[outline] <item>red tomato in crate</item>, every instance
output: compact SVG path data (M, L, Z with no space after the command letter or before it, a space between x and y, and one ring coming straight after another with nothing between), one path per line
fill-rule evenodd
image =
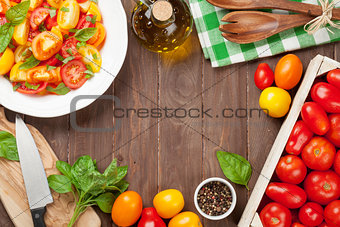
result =
M340 200L335 200L327 205L324 211L324 215L326 223L331 227L333 227L340 226Z
M296 209L300 207L306 202L307 198L307 196L303 189L293 184L271 182L268 186L265 192L268 197L274 201L281 204L290 209Z
M326 113L319 104L318 104L314 102L306 102L303 106L301 110L301 116L303 120L314 133L318 135L322 135L326 134L330 127L330 123Z
M335 158L333 167L336 173L340 176L340 150L339 150L336 155Z
M294 223L293 223L291 227L306 227L306 226L300 223L296 222Z
M282 205L278 203L273 202L268 204L264 207L260 213L260 218L264 227L290 227L292 222L292 216L290 210Z
M304 148L301 154L301 156L303 160L307 167L314 170L318 170L322 171L330 169L334 161L335 156L336 152L334 145L327 140L326 138L322 137L314 137Z
M61 72L62 79L65 85L70 88L72 89L76 89L82 86L87 80L86 76L84 72L86 71L86 67L84 63L82 61L78 60L72 60L66 64L62 67Z
M151 207L152 208L145 208L143 209L141 218L138 224L138 227L166 227L166 225L162 219L158 214L155 208Z
M329 113L340 113L340 90L336 87L330 84L323 82L321 82L314 85L311 90L311 96L313 100L314 101L321 105L324 110Z
M316 226L320 225L323 221L324 220L323 215L323 210L322 206L316 203L312 202L309 202L300 208L299 213L299 219L304 225L311 226Z
M284 182L294 184L298 184L302 182L305 178L307 173L307 167L299 157L294 155L287 155L285 156L280 158L280 159L276 167L276 173L280 180Z
M313 171L308 174L304 182L304 189L307 195L308 200L318 203L322 205L326 205L331 202L339 198L340 194L340 178L334 171L328 170L330 171Z
M39 28L40 24L46 20L49 15L49 9L42 7L38 7L40 8L35 9L31 15L30 20L30 25L33 30L37 30Z
M329 115L330 124L330 128L328 132L327 131L326 136L336 147L340 147L340 114L333 114Z
M61 49L61 55L65 58L72 56L75 58L73 59L81 59L82 57L78 51L76 45L80 42L73 37L72 37L68 39L63 43L63 45ZM69 53L70 51L71 53L71 54Z
M313 136L313 132L309 129L305 122L301 120L300 120L298 121L297 121L291 133L286 146L285 148L286 152L290 154L299 155L306 144L311 140Z
M340 89L340 69L335 69L331 71L327 74L327 79L328 83L332 84L333 85L339 89Z
M259 64L255 73L254 78L255 84L260 90L264 90L265 88L269 87L273 84L274 80L274 73L267 63L262 63L260 64Z

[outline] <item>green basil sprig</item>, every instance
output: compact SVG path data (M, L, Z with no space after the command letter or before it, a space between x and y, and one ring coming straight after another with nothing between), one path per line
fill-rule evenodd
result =
M228 179L237 184L244 185L249 191L248 184L252 173L252 169L250 164L246 159L241 156L240 155L228 152L221 151L217 151L217 157L220 164L220 166L224 174Z
M0 131L0 157L6 158L6 159L15 161L19 161L19 159L16 142L16 138L11 134L5 131Z
M67 87L66 87L64 83L60 83L56 88L52 88L51 86L47 86L46 89L46 90L54 93L60 95L65 95L70 92L70 89Z
M74 213L68 225L69 226L73 226L76 221L81 214L86 211L87 207L94 205L97 205L104 213L110 213L114 202L118 195L128 189L129 183L124 180L128 170L127 166L118 167L116 159L109 165L103 174L99 172L96 165L96 161L91 159L88 155L81 157L75 162L73 166L63 161L57 161L56 165L57 169L64 175L52 175L48 177L49 186L58 193L65 193L72 192L76 201L76 205ZM71 186L73 185L78 195L77 197Z
M24 70L33 68L39 64L41 62L35 58L34 55L31 55L24 63L19 66L19 67L20 70Z
M14 27L9 23L5 23L4 25L0 26L0 53L3 53L6 49L8 45L9 45L13 35L14 31Z
M79 30L75 33L75 37L78 41L82 42L86 42L87 41L95 35L97 31L97 28L85 28L80 30Z

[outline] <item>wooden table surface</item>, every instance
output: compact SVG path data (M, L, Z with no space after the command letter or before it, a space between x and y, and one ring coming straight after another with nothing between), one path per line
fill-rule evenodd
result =
M140 193L145 207L152 206L152 199L157 192L165 189L174 188L180 190L184 195L186 204L184 210L197 212L194 206L193 197L195 189L202 180L215 176L224 177L216 157L216 151L221 150L237 153L248 159L253 167L253 173L248 188L253 188L283 120L270 118L257 112L260 92L254 85L253 76L259 62L266 62L273 68L281 55L220 68L212 68L210 62L204 59L195 30L186 43L176 51L169 54L154 54L140 46L129 28L129 47L124 65L114 83L105 94L119 97L120 105L108 100L99 100L77 113L78 126L90 128L112 128L116 126L116 130L109 132L94 132L90 133L80 132L71 127L69 115L51 119L42 119L25 116L25 121L39 129L49 142L59 159L73 163L81 155L90 155L96 159L100 170L103 171L113 158L117 158L120 165L129 165L128 180L131 184L130 189ZM237 192L237 205L231 216L222 221L214 222L202 219L203 225L208 227L219 226L236 227L251 191L247 191L244 186L234 185ZM339 60L340 56L338 52L339 44L329 44L318 47L293 52L299 56L306 68L309 62L315 55L320 54ZM170 114L176 109L177 117L163 116L147 117L144 111L158 108L167 108ZM2 205L0 205L0 226L13 226ZM124 0L123 3L129 20L134 4L133 0ZM102 226L114 226L109 215L98 212L102 220ZM198 108L208 113L197 117L188 116L189 110ZM14 121L14 112L6 111L8 118ZM226 108L226 117L222 117L222 112ZM140 110L139 115L131 109ZM112 117L116 108L116 118ZM122 109L126 113L122 117ZM187 110L187 116L183 115Z

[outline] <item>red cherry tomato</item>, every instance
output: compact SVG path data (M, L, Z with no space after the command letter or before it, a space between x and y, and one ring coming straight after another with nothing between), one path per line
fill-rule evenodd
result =
M334 162L334 166L333 166L336 173L340 176L340 150L339 150L336 155L335 158Z
M63 43L63 45L61 49L61 55L65 58L72 56L76 59L81 59L82 57L78 51L76 46L79 41L77 40L73 37L72 37L68 39Z
M34 86L39 85L39 86L36 90L27 88L25 85L25 83L21 83L21 86L15 91L17 91L24 94L36 94L40 92L44 91L47 86L48 83L46 82L43 82L39 83L31 83L33 84L30 84ZM14 87L19 83L13 83L13 87Z
M91 20L94 16L95 15L89 14L90 15L83 14L80 18L78 23L76 27L76 29L90 28L91 26L91 28L95 27L95 23L92 23L90 19L89 22L87 18L89 18L90 16Z
M300 207L306 202L307 198L307 196L303 189L293 184L271 182L268 186L265 193L268 197L274 201L279 203L290 209L295 209Z
M316 203L312 202L309 202L300 208L299 213L299 219L304 225L311 226L315 226L320 225L323 221L323 210L322 206Z
M314 102L306 102L303 106L301 110L301 115L303 120L314 133L318 135L322 135L326 134L330 127L330 123L326 113L319 104L318 104Z
M150 208L145 208L143 209L141 218L138 224L138 227L166 227L166 225L162 219L157 213L156 209L152 207Z
M81 87L87 80L85 77L86 66L85 65L82 61L78 60L72 60L62 67L61 72L61 74L64 84L68 87L72 89L76 89Z
M0 16L0 26L1 26L6 23L8 23L8 22L5 16L1 15Z
M306 226L300 223L296 222L294 223L293 223L291 227L306 227Z
M301 156L303 160L307 167L314 170L318 170L322 171L327 170L332 166L335 156L336 152L334 145L327 140L326 138L322 137L314 137L304 148L301 154Z
M333 85L339 89L340 89L340 69L336 69L331 71L327 74L327 79L328 83L332 84Z
M44 65L55 66L61 66L62 64L62 62L55 57L57 56L54 56L49 59L40 63L40 66L46 66Z
M328 132L327 131L326 136L336 147L340 147L340 114L333 114L329 115L330 124L330 128Z
M317 227L332 227L329 225L325 222L322 223L322 224Z
M327 224L331 227L333 227L340 226L340 200L337 200L333 201L327 205L324 211L325 220Z
M323 82L319 82L312 87L311 92L311 96L313 100L314 101L321 105L324 110L329 113L340 113L340 90L336 87L330 84Z
M264 90L265 88L269 87L273 84L274 80L274 73L267 63L262 63L260 64L259 64L255 73L254 78L255 84L260 90Z
M46 20L49 15L49 9L42 7L40 7L36 9L32 12L30 19L30 23L31 27L33 30L37 30L42 22Z
M298 184L302 182L306 176L307 172L307 168L303 162L300 158L294 155L287 155L285 156L280 158L280 159L276 167L276 173L280 180L284 182L294 184Z
M292 216L290 210L282 205L278 203L273 202L268 204L264 207L260 213L260 218L264 227L290 227L292 222Z
M55 16L51 18L50 15L47 17L46 21L45 26L47 30L51 30L52 28L53 27L58 25L57 21L57 17L58 11L57 9L56 14Z
M300 154L304 146L310 141L313 136L313 132L309 129L305 122L301 120L297 121L291 133L289 138L285 149L287 153L291 154L298 155Z
M335 172L328 170L330 171L313 171L307 175L307 176L304 182L304 188L307 195L307 198L311 201L318 203L322 205L326 205L332 201L338 199L340 195L340 178Z

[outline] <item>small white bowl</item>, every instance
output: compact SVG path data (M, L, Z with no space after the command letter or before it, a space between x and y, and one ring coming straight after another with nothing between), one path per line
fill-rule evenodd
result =
M196 208L201 215L206 218L210 220L221 220L227 217L231 214L234 209L236 205L237 198L236 193L233 187L229 182L224 179L217 177L211 177L213 178L209 178L200 183L196 189L194 196L194 203ZM201 210L198 204L197 199L198 194L200 189L205 185L210 182L214 182L215 181L220 182L226 185L227 185L231 192L232 197L232 201L231 206L227 212L222 215L218 216L212 216L208 215Z

